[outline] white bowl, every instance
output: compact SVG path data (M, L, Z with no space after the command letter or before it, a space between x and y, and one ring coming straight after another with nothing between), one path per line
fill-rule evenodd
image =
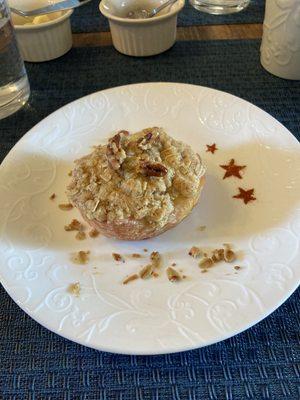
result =
M12 20L16 33L18 43L22 57L26 61L35 62L39 62L51 60L60 57L71 49L72 45L72 35L70 23L70 17L74 10L68 10L53 14L48 14L48 17L53 19L49 21L36 24L26 24L27 19L12 13ZM42 7L60 0L9 0L9 4L10 6L24 10L29 10ZM28 20L31 21L32 17Z
M102 14L108 18L114 47L120 52L127 55L136 56L149 56L161 53L172 47L176 39L176 35L177 15L184 6L186 0L178 0L176 3L160 12L157 16L147 19L130 19L126 17L130 11L137 9L152 9L165 2L165 0L102 0L99 7Z

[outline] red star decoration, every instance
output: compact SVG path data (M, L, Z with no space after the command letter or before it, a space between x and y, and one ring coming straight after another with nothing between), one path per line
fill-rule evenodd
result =
M235 165L235 160L233 159L231 159L228 165L220 165L220 167L226 170L225 175L224 173L223 179L225 179L229 177L234 176L240 179L242 179L242 176L240 175L240 171L247 167L245 166L243 166Z
M254 192L254 189L245 190L239 187L239 194L233 196L233 198L240 199L242 199L246 205L248 203L251 201L253 201L257 199L253 196Z
M213 145L207 145L206 144L207 148L206 152L211 152L213 155L217 149L218 150L217 146L216 148L216 143L211 144Z

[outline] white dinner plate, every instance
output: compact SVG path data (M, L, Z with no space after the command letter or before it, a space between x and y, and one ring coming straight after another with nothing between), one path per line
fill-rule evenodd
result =
M146 83L115 88L92 94L67 105L50 115L29 131L16 145L3 162L0 177L0 232L1 278L6 291L22 309L43 326L70 340L104 351L133 354L156 354L187 350L211 344L228 338L248 328L268 315L285 301L298 286L300 274L299 256L300 214L300 157L299 144L290 132L268 114L251 104L232 95L204 87L171 83ZM104 143L114 131L124 129L134 132L149 126L161 126L172 136L189 144L201 155L207 167L207 180L199 203L190 216L175 228L156 238L140 242L123 242L102 237L77 241L73 232L64 232L64 226L74 218L80 218L77 210L63 211L58 208L58 204L67 202L65 190L73 160L90 152L93 145ZM203 273L188 252L192 245L210 248L220 247L225 242L232 243L240 258L233 264L221 263ZM123 286L122 280L146 264L151 251L159 251L164 257L164 266L159 277L147 280L140 279ZM238 165L246 165L242 179L234 178L222 179L225 171L219 166L229 162L233 158ZM178 283L168 282L164 268L174 262L188 278ZM75 265L70 260L71 254L80 250L90 250L90 262L86 265ZM256 199L245 205L242 200L233 198L239 187L248 190L253 188ZM81 292L79 298L68 292L69 284L80 282ZM125 256L126 262L120 264L112 259L112 251ZM213 154L206 151L206 145L217 144L218 150ZM131 259L131 253L143 253L143 259ZM52 192L58 195L54 201L48 200Z

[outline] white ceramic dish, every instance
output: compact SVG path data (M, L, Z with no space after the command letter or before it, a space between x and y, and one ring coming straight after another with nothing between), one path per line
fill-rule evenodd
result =
M60 57L71 49L72 45L72 36L70 20L73 10L72 10L55 13L58 17L47 22L43 22L35 25L31 24L23 24L27 19L12 13L12 18L21 54L25 61L36 62L48 61ZM28 10L38 8L53 2L52 0L26 0L10 0L9 4L14 7L21 9ZM51 18L51 13L47 16Z
M28 132L8 155L1 166L0 179L0 252L1 256L0 271L2 283L10 295L24 311L47 328L78 343L105 351L135 354L152 354L182 351L211 344L235 335L261 320L282 304L299 284L300 234L300 145L288 130L268 114L247 102L229 94L203 87L171 83L149 83L116 88L96 93L69 104L49 116ZM200 203L189 217L177 227L154 239L141 242L120 242L102 237L76 242L73 232L65 232L63 226L80 215L75 211L60 211L58 204L66 201L65 190L73 160L90 152L90 146L106 141L112 130L127 129L133 132L152 125L163 126L171 135L188 143L200 153L208 167L207 180ZM123 254L142 253L144 248L160 251L164 256L166 266L175 261L189 278L175 285L169 282L164 273L157 279L135 281L125 286L121 283L126 275L135 272L147 262L146 254L143 259L126 258L126 263L119 265L112 260L111 252ZM186 254L192 245L215 247L230 241L241 254L238 263L243 268L237 271L229 264L218 265L201 275L197 262ZM241 165L247 165L242 181L236 178L222 179L224 170L218 166L228 162L232 157ZM242 201L232 198L238 187L255 189L257 200L246 205ZM91 250L91 262L85 266L73 265L69 254L79 250ZM68 285L78 281L82 285L81 295L77 298L67 292ZM219 150L213 154L206 152L206 145L215 142ZM48 200L53 191L58 196L55 201ZM207 226L203 232L198 229L201 225Z
M130 19L126 17L131 10L144 8L147 9L152 9L163 3L165 0L102 0L99 6L101 13L108 18L114 47L120 52L127 55L136 56L149 56L161 53L172 47L176 40L177 18L178 14L184 6L186 0L179 0L174 4L161 11L157 16L147 19Z

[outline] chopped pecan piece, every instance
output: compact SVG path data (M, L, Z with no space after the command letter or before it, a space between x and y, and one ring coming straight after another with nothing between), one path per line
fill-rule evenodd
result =
M225 250L224 251L224 258L225 262L230 263L236 260L236 255L232 249L231 250L231 245L227 243L224 243Z
M174 282L180 281L182 278L179 272L175 269L171 267L168 267L166 271L167 272L167 276L169 280L169 281Z
M204 257L199 263L199 267L203 269L211 268L214 263L212 259L207 257Z
M124 264L125 260L124 259L120 254L116 253L112 253L112 255L115 261L119 262L123 262Z
M213 250L212 259L214 262L218 262L224 260L224 249L216 249L214 251Z
M85 264L89 261L89 257L90 251L80 251L77 253L73 254L72 259L72 261L76 264Z
M190 249L188 254L194 258L198 258L202 253L201 249L195 246L194 246Z
M106 151L106 155L110 165L114 170L118 170L125 159L126 158L126 154L123 148L122 147L122 137L126 136L128 136L124 134L124 131L121 131L115 135L110 139L109 139Z
M152 275L154 267L152 264L147 264L149 265L144 266L140 272L139 274L142 279L146 279L150 277Z
M132 274L134 275L131 275L127 277L123 280L123 283L124 285L129 283L130 282L139 278L140 277L136 274Z
M81 288L79 282L75 282L77 283L73 283L69 285L68 290L69 293L77 297L79 297Z
M141 163L141 173L146 176L149 176L162 177L166 175L168 171L166 167L163 164L159 163L155 163L147 162L148 161Z
M59 206L58 206L61 210L66 211L73 209L73 205L71 203L67 203L65 204L59 204Z
M160 267L162 263L162 259L160 253L156 251L151 253L150 258L152 262L152 264L154 268L158 268Z
M56 198L56 194L54 192L49 198L50 200L54 200Z
M135 253L134 252L131 256L133 257L131 258L141 258L142 257L141 254Z
M84 230L84 225L79 222L78 220L74 219L73 219L70 224L64 226L64 230L67 231L78 231L80 232Z
M153 131L149 131L142 137L138 139L137 144L138 142L138 147L144 150L148 149L154 142L156 142L159 137L159 136L158 132Z
M99 232L95 229L93 229L89 231L89 235L91 238L95 238L99 236Z
M85 232L79 231L75 236L76 239L79 240L84 240L86 239L86 235Z

